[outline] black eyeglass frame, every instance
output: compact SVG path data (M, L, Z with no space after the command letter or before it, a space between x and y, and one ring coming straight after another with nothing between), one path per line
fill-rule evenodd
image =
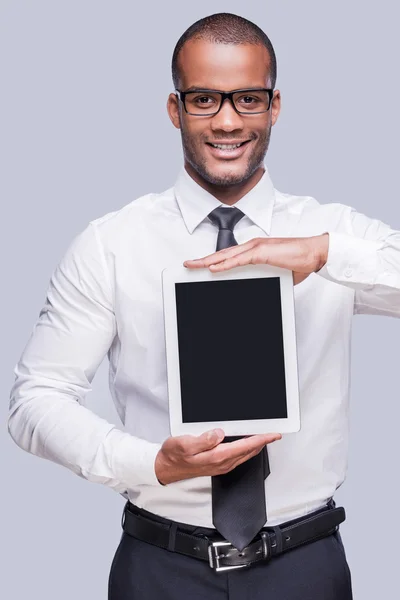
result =
M266 112L270 109L273 96L274 89L270 88L246 88L244 89L238 89L228 92L224 92L220 90L210 89L203 89L184 91L177 89L175 89L176 94L180 99L184 107L186 113L193 116L199 116L206 117L215 116L221 109L226 98L229 99L234 109L238 114L242 115L244 114L249 115L262 114ZM192 113L187 110L185 101L186 95L194 93L219 93L221 96L221 100L219 108L216 112L204 114L198 113ZM263 91L268 93L269 97L269 102L268 107L266 110L254 112L244 111L239 111L236 107L233 100L233 94L240 92L256 92L259 91Z

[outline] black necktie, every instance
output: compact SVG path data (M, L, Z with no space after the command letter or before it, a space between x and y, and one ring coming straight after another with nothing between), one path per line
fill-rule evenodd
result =
M223 475L212 476L212 502L213 524L222 536L240 551L249 544L264 525L267 519L266 510L264 481L270 472L267 448L265 446L260 453L239 465L231 471ZM237 207L225 208L221 206L211 212L208 216L212 223L219 227L216 251L228 247L237 245L233 232L234 227L244 215ZM224 442L233 441L241 437L225 437Z

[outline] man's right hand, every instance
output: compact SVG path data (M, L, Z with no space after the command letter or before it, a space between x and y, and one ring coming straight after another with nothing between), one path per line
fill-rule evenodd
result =
M231 442L221 443L225 436L222 429L214 429L206 432L199 436L185 435L167 438L156 456L155 465L155 473L160 483L165 485L176 481L203 476L212 476L227 473L242 463L259 453L266 444L281 439L282 435L278 433L274 434L256 434Z

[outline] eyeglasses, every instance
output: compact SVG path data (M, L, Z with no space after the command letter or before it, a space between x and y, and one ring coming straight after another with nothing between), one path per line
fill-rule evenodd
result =
M186 91L176 90L187 114L198 116L214 116L219 112L225 99L229 99L236 112L240 114L260 114L268 111L270 107L274 89L258 88L252 89L240 89L229 92L224 92L216 90L200 89L193 91Z

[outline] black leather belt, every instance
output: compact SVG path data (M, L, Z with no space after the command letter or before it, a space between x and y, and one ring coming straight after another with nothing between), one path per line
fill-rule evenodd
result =
M335 532L346 517L344 507L335 508L335 504L332 499L325 507L303 517L289 521L274 527L264 527L253 541L241 551L225 540L216 531L210 535L202 534L192 534L184 530L184 525L163 518L161 522L150 518L151 513L141 510L129 501L125 505L122 522L123 530L128 534L140 540L168 550L206 561L216 571L222 571L246 567L261 561L268 561L273 557L298 546L318 540Z

